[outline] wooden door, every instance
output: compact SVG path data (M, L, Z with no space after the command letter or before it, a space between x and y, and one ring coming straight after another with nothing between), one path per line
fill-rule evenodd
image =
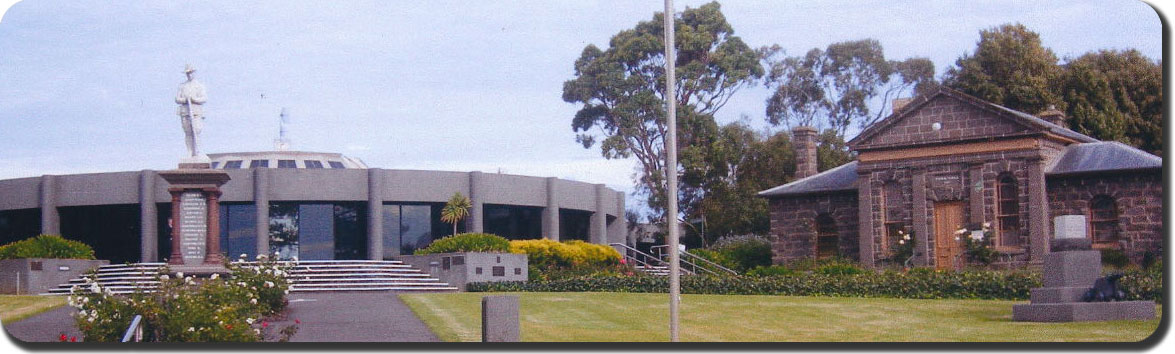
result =
M951 202L934 202L934 235L935 245L934 250L935 268L940 270L953 269L957 268L956 260L960 258L962 250L961 244L956 238L955 231L964 226L963 213L963 202L955 201Z

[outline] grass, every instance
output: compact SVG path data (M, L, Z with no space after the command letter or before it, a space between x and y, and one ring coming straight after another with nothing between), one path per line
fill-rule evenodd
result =
M985 300L932 300L731 295L683 295L680 334L683 341L892 342L973 342L996 341L1029 342L1101 341L1128 342L1143 340L1157 329L1160 320L1057 323L1028 323L1011 321L1012 305L1024 302ZM564 341L602 342L607 341L668 341L668 294L622 293L513 293L520 297L521 340L531 342ZM480 298L490 293L431 293L427 294L403 294L399 297L444 341L480 342Z
M0 295L0 322L7 323L12 323L55 308L64 305L65 301L65 297L59 296L17 295Z

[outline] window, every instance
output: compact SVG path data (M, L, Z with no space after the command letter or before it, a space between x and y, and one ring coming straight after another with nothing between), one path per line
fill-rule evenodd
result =
M1093 198L1090 203L1090 230L1093 243L1095 247L1102 248L1115 248L1119 247L1118 213L1115 200L1111 197L1104 195L1098 195Z
M816 258L825 258L834 257L839 254L839 237L837 233L835 221L831 216L825 213L817 216L816 221L817 242L816 253Z
M296 164L295 160L278 160L278 168L296 168Z
M252 160L249 166L251 168L267 168L268 166L268 160Z
M1020 227L1019 202L1019 193L1016 180L1010 173L1005 173L998 176L997 187L997 206L998 240L998 245L1008 247L1019 247L1022 233Z
M306 160L305 159L304 164L306 168L311 168L320 169L324 167L320 161L310 160Z
M227 169L237 169L241 168L242 162L242 160L232 160L226 162L224 168Z
M340 169L344 169L345 167L341 162L337 161L328 161L328 162L331 167L331 168Z

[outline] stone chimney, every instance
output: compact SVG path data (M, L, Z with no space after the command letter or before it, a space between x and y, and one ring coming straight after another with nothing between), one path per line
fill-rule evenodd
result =
M896 98L892 100L891 106L892 108L892 113L896 113L902 110L908 104L913 101L913 98Z
M1053 105L1049 105L1047 110L1041 112L1037 114L1038 117L1049 122L1059 126L1063 128L1068 128L1066 122L1066 117L1064 112L1059 110Z
M813 175L817 173L817 129L807 126L800 126L792 129L793 137L793 144L795 151L795 156L797 167L795 175L796 179L804 178Z

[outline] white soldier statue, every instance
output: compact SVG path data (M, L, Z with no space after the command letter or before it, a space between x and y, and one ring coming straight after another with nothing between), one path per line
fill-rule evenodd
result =
M198 145L199 138L203 125L204 116L202 107L206 100L205 87L194 78L195 68L187 64L184 71L188 80L180 84L175 101L178 105L177 114L179 115L185 134L185 141L191 157L195 157L200 156Z

